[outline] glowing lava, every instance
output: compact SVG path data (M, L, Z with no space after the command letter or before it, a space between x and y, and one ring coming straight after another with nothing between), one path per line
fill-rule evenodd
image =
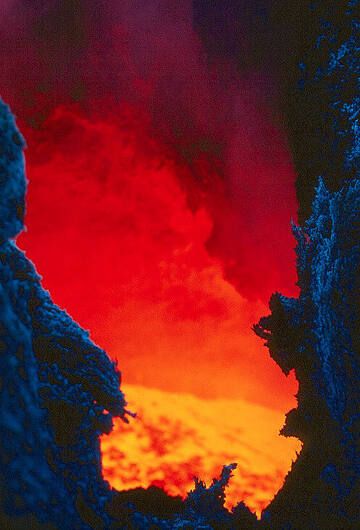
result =
M140 486L159 485L171 494L184 496L193 486L193 479L195 475L208 483L215 477L219 476L222 465L236 461L238 465L228 487L226 505L230 508L242 499L258 515L280 488L286 474L300 447L299 441L279 437L278 432L284 420L281 413L240 400L206 400L197 398L189 394L175 394L138 386L126 385L125 390L131 410L137 410L138 416L127 425L117 421L113 434L102 437L103 466L104 476L115 489L128 489Z

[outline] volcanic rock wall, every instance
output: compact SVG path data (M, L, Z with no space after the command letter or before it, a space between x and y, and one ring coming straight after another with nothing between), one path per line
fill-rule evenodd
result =
M297 3L278 1L277 16L283 38L277 36L281 49L277 50L282 57L281 65L284 88L283 106L287 117L289 138L298 175L296 187L299 204L299 215L302 222L311 214L311 207L318 178L322 176L331 192L340 189L344 179L360 177L360 130L358 125L360 102L360 44L359 39L360 25L359 0L340 0L335 2L323 0L299 0Z
M23 528L28 524L35 528L43 522L52 521L60 528L84 529L108 527L109 520L104 511L104 505L110 495L107 483L102 480L99 441L99 434L111 430L113 416L124 416L124 400L120 389L119 372L103 351L91 342L87 332L83 330L63 311L53 304L48 292L41 287L40 278L31 263L12 240L23 227L24 199L26 186L23 154L24 142L16 127L13 116L7 106L0 101L0 343L1 352L0 363L0 423L1 427L0 450L0 497L2 509L2 528Z
M298 241L298 270L301 293L298 299L287 298L279 294L273 295L270 304L272 316L263 318L255 329L266 340L272 356L286 374L294 368L299 382L298 407L289 412L282 432L286 436L296 436L303 441L303 449L286 480L284 486L264 513L262 518L273 528L308 529L312 528L337 529L356 528L360 518L359 500L360 496L360 391L358 383L360 375L359 304L360 225L359 221L360 203L360 180L354 179L337 192L331 194L322 183L318 186L311 216L302 228L293 228Z
M295 159L299 173L297 186L302 226L293 228L297 241L299 299L291 299L275 293L270 302L271 316L263 318L255 328L258 335L266 339L271 355L287 375L294 368L299 383L298 407L288 413L282 434L300 438L304 445L300 456L286 479L284 486L264 513L262 520L272 528L306 529L314 528L335 529L358 528L360 519L360 462L359 453L360 431L360 393L358 384L360 373L359 300L360 231L359 130L360 94L360 48L359 1L338 2L303 2L302 20L308 23L297 50L298 64L298 80L289 97L288 118ZM320 178L319 184L314 191L314 184Z

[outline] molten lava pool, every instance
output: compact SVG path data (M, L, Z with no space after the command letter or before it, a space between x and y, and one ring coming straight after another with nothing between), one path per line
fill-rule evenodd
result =
M223 465L236 462L237 467L227 489L226 506L230 508L242 500L259 515L282 485L285 476L301 445L296 439L286 439L277 435L284 419L281 413L243 400L229 399L200 399L190 394L166 392L134 385L126 385L124 389L131 410L137 412L137 417L127 424L117 420L113 433L102 437L103 473L111 486L119 490L156 485L162 487L170 494L183 496L193 487L195 475L209 484L213 478L218 477Z

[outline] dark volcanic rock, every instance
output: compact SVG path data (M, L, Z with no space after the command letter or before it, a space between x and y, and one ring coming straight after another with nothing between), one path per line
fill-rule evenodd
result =
M360 125L360 25L358 0L342 0L338 2L301 0L295 7L285 2L280 13L293 9L296 29L294 57L289 57L287 63L293 62L286 109L288 114L290 137L298 173L297 187L302 227L293 227L297 242L299 299L287 298L277 293L270 300L271 316L262 318L255 328L256 333L266 340L272 357L287 375L294 368L299 384L298 407L288 413L282 433L286 436L295 436L303 441L303 450L286 479L284 486L264 513L261 521L276 529L360 529L360 334Z
M26 186L23 155L24 142L15 125L14 119L6 105L0 102L0 348L0 423L1 427L0 450L0 492L3 528L45 527L41 522L51 522L58 528L80 529L105 528L109 521L103 507L111 494L106 483L102 480L99 441L99 434L111 430L113 416L124 416L124 400L120 389L119 373L104 351L92 344L87 332L83 330L63 311L53 303L48 292L42 288L39 277L32 264L10 239L16 236L23 227L24 199Z
M298 175L296 186L299 203L299 213L301 223L311 214L311 207L314 196L314 190L319 177L323 177L327 186L330 191L339 190L346 179L360 178L360 129L359 125L360 99L360 0L300 0L294 2L278 0L278 14L277 14L284 38L278 52L282 56L283 78L286 86L283 101L284 108L287 119L290 143Z
M354 179L344 186L340 192L330 193L321 182L317 189L312 215L302 228L293 228L298 241L298 272L301 291L299 299L290 299L276 293L269 304L273 314L260 320L254 330L266 340L272 356L286 374L293 368L299 382L298 407L289 413L282 434L299 437L304 444L301 454L287 478L283 487L265 513L264 520L271 520L271 527L296 529L319 528L337 529L355 528L360 519L360 386L360 343L359 339L360 319L360 180Z

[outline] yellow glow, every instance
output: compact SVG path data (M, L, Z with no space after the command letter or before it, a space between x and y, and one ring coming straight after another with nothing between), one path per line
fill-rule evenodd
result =
M131 410L139 415L127 425L120 421L116 422L114 430L110 435L102 437L103 468L104 476L114 488L119 490L154 484L161 486L171 494L184 496L193 486L193 477L197 476L209 484L214 477L218 477L224 464L237 462L238 466L227 490L227 507L231 507L241 500L245 501L249 508L259 514L282 486L283 480L301 446L297 440L281 438L278 434L285 418L280 412L244 401L227 399L205 400L189 394L171 393L134 385L125 385L124 390Z

